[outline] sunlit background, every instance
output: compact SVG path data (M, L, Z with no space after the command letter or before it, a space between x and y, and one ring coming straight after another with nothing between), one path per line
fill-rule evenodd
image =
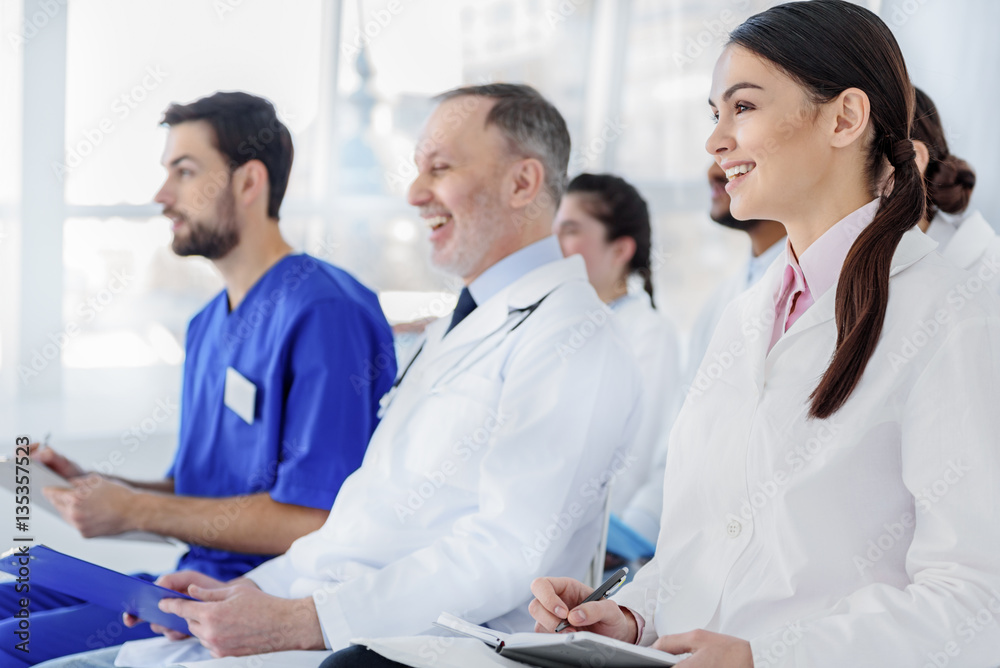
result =
M639 186L655 216L654 263L657 302L686 332L713 287L745 263L748 240L709 221L704 141L711 129L706 101L712 68L728 29L774 3L761 0L162 0L0 0L0 444L0 450L12 450L14 435L44 436L89 467L122 446L124 433L140 433L142 446L116 471L123 475L159 477L172 456L178 415L154 424L156 402L177 401L186 322L222 285L209 262L172 255L169 226L150 202L164 175L159 160L167 132L157 124L168 103L191 101L217 90L244 90L270 98L295 137L296 157L280 225L293 246L344 267L380 293L387 315L393 323L448 311L457 287L429 267L425 229L405 201L414 144L432 95L457 85L498 81L528 82L559 106L572 134L571 176L581 171L614 171ZM994 225L1000 218L997 154L1000 130L992 117L1000 94L992 82L1000 66L1000 4L989 0L870 0L859 2L880 13L897 34L915 81L938 101L954 153L969 160L980 174L974 203Z

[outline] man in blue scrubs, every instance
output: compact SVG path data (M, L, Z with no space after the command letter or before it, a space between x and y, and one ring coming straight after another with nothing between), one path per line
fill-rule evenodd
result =
M287 549L295 539L321 527L344 480L359 466L376 425L379 400L392 384L396 372L391 333L375 295L344 271L307 255L295 254L279 233L278 212L287 184L293 155L291 136L268 101L243 93L218 93L190 104L170 106L162 120L170 129L163 161L169 175L155 199L173 223L173 251L182 256L199 255L210 259L224 278L226 288L191 320L187 335L178 450L164 480L143 483L89 473L49 448L36 450L35 457L72 481L73 489L48 488L45 492L65 518L89 538L140 529L177 538L191 545L177 566L224 580L235 578ZM0 662L6 667L31 665L48 659L151 635L148 625L126 630L118 613L52 592L31 590L31 654L14 651L13 642L0 643ZM18 604L11 587L0 587L0 609L8 619ZM0 623L0 638L14 638L12 619Z

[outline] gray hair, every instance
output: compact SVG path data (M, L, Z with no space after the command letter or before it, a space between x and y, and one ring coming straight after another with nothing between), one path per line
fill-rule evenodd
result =
M543 164L545 189L553 201L553 207L557 208L566 186L568 164L570 153L570 136L564 119L558 110L536 90L530 86L521 84L496 83L483 85L460 87L435 96L435 100L441 102L465 96L485 97L496 101L486 118L486 126L495 125L511 144L512 152L521 153L538 160Z

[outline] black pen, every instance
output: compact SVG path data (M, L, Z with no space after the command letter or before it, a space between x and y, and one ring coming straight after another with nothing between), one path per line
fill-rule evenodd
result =
M622 567L617 571L590 595L579 604L600 600L606 598L622 584L625 582L629 571L628 567ZM563 630L569 625L568 620L565 620L556 627L555 632L557 633Z

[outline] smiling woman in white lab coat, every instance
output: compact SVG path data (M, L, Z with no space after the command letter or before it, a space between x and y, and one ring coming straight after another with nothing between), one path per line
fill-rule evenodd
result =
M589 280L605 304L638 364L642 381L642 418L623 467L617 474L611 496L611 511L618 514L629 504L635 492L645 480L650 467L665 457L666 433L676 412L680 383L680 346L676 326L666 314L656 309L653 294L651 258L651 228L647 204L635 188L619 177L608 174L584 174L574 178L568 186L553 224L553 232L557 236L564 256L580 255L585 263ZM629 285L632 276L642 278L643 290L637 290Z
M1000 303L988 290L969 291L974 277L934 252L935 244L915 228L923 213L925 195L910 134L914 95L900 50L887 26L867 9L837 0L783 4L756 15L735 30L715 69L709 101L718 122L705 147L727 173L734 217L779 220L788 230L788 247L759 283L728 306L700 369L712 381L689 393L671 435L666 470L663 521L655 558L611 600L579 604L590 590L569 578L536 579L530 609L540 630L550 631L564 618L575 627L689 656L681 667L991 666L1000 660L1000 446Z
M969 289L989 289L1000 295L1000 238L978 210L966 213L976 181L975 172L965 161L950 153L942 123L935 104L925 92L917 87L913 135L918 165L927 183L926 212L919 224L919 228L939 244L938 252L977 277L981 283L973 283Z

